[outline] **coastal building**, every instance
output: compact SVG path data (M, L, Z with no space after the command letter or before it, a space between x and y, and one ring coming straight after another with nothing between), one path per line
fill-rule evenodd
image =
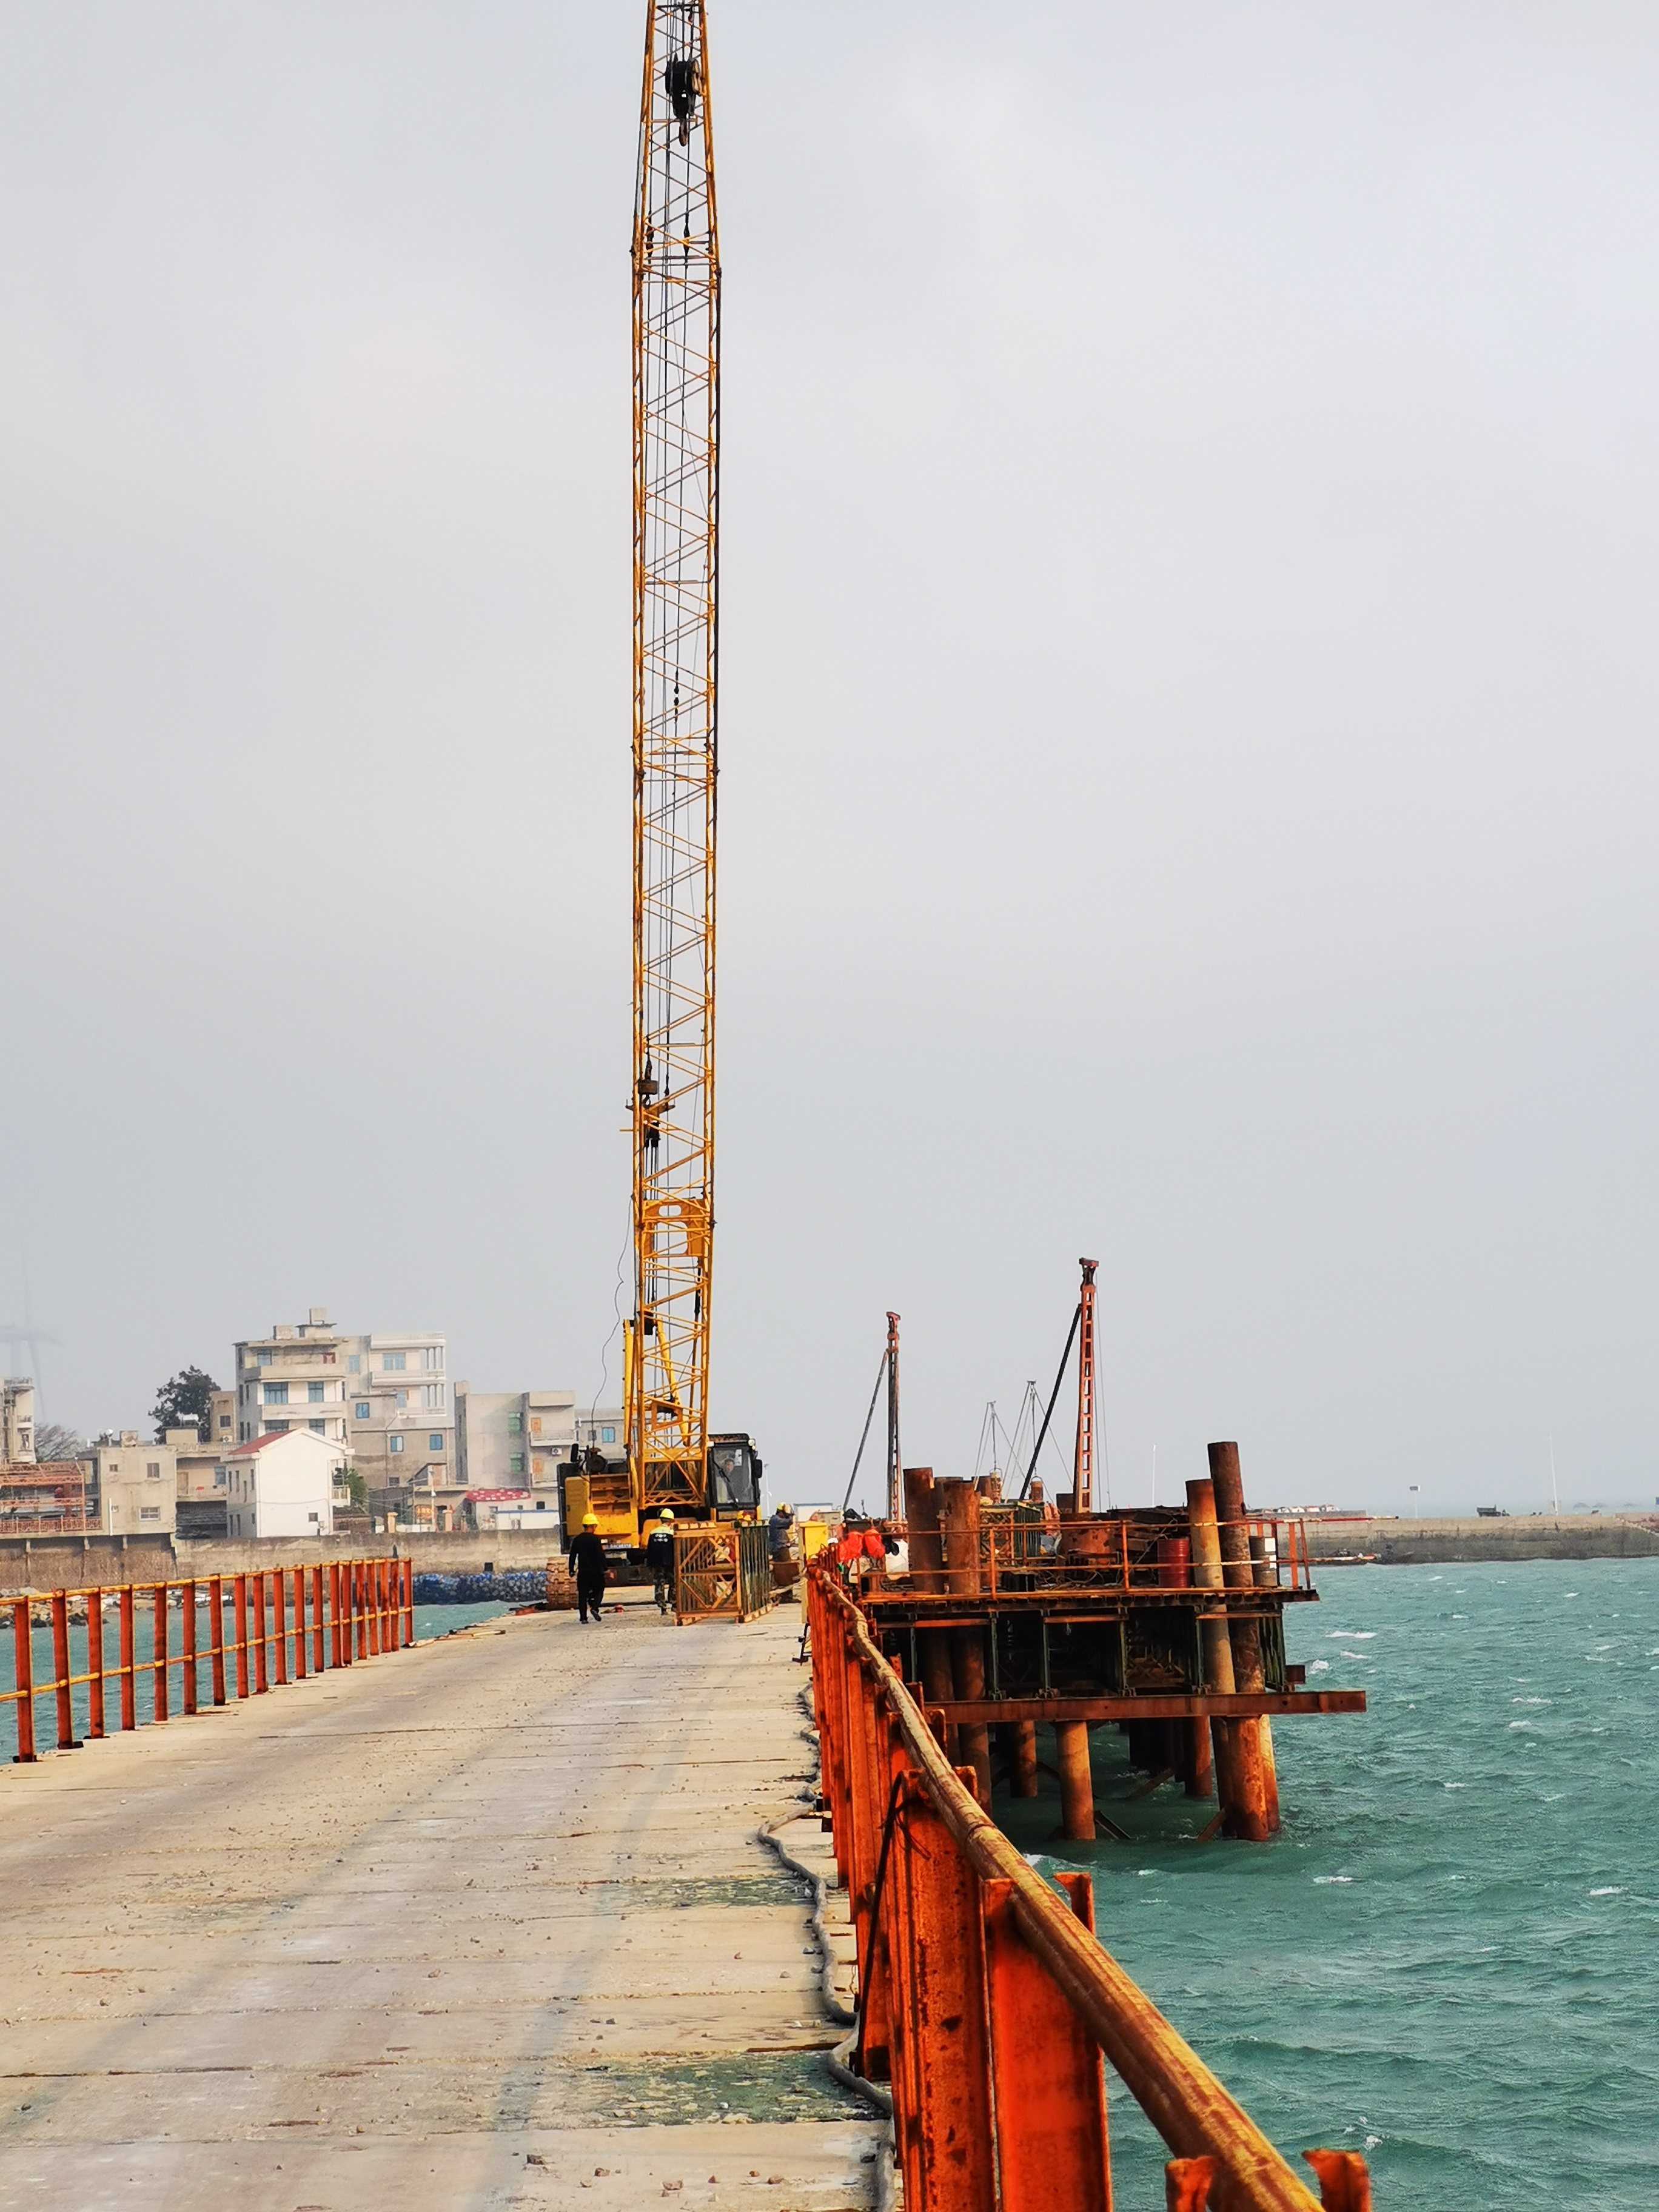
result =
M102 1534L171 1535L176 1528L177 1448L172 1442L145 1443L137 1431L127 1431L94 1444L82 1462L91 1494L89 1516ZM194 1444L196 1432L173 1431L170 1436L188 1435Z
M34 1438L34 1382L28 1377L15 1377L0 1380L0 1465L31 1465L36 1458Z
M209 1437L211 1444L223 1450L238 1440L235 1417L237 1391L233 1389L215 1392L210 1399L208 1423Z
M613 1459L625 1453L622 1409L579 1407L574 1391L546 1389L503 1393L475 1392L466 1382L458 1382L455 1391L457 1466L470 1525L516 1526L510 1516L558 1510L560 1475L572 1464L573 1453L594 1448Z
M0 1462L0 1534L27 1536L92 1533L98 1524L88 1518L86 1482L82 1468L76 1461L30 1462Z
M231 1448L222 1462L228 1535L234 1540L326 1534L332 1533L336 1479L348 1459L346 1445L307 1428L276 1432L248 1439Z
M325 1309L310 1309L305 1323L276 1324L266 1338L240 1340L235 1347L236 1385L228 1406L216 1397L211 1412L214 1440L222 1454L231 1442L228 1413L237 1445L266 1436L307 1432L344 1446L346 1456L368 1488L370 1511L376 1519L443 1523L434 1507L458 1509L465 1492L455 1474L455 1430L447 1371L447 1339L434 1332L351 1334L330 1322Z
M325 1309L312 1309L304 1324L275 1324L267 1338L240 1340L235 1346L234 1441L240 1444L266 1436L299 1431L344 1445L348 1441L349 1419L343 1335L329 1323ZM211 1411L215 1443L221 1443L220 1407L216 1399Z
M175 1532L178 1536L199 1539L222 1537L228 1533L226 1504L226 1475L222 1455L234 1440L219 1445L202 1442L196 1427L168 1429L164 1441L173 1449L175 1470Z
M428 1506L458 1503L464 1489L455 1474L456 1428L447 1372L447 1339L436 1333L376 1334L341 1338L347 1430L354 1465L368 1486L372 1511L380 1514L389 1502L393 1517L410 1517L401 1511L418 1492Z

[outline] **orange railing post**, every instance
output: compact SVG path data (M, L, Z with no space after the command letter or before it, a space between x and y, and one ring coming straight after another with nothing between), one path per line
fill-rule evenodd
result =
M415 1641L413 1584L413 1560L406 1558L401 1563L402 1597L405 1646L412 1646Z
M289 1679L287 1656L286 1591L283 1570L273 1570L271 1579L272 1586L275 1678L277 1686L286 1686Z
M168 1680L169 1639L167 1583L161 1583L153 1586L152 1721L165 1721L169 1716L169 1688Z
M136 1729L136 1662L135 1595L131 1583L122 1585L118 1613L118 1644L120 1692L120 1726L125 1732Z
M328 1606L330 1665L337 1668L343 1663L340 1624L340 1614L342 1594L340 1562L331 1561L328 1569L329 1602Z
M89 1690L89 1737L100 1740L105 1736L104 1658L102 1606L103 1591L96 1589L88 1594L88 1636Z
M54 1680L57 1709L58 1748L79 1747L73 1729L67 1592L54 1592L52 1600Z
M382 1639L384 1563L378 1560L365 1564L367 1624L369 1656L380 1656Z
M324 1567L319 1563L312 1569L313 1670L320 1675L325 1669L325 1580Z
M368 1598L367 1563L360 1559L356 1564L354 1578L356 1603L356 1658L365 1661L368 1656Z
M1076 2212L1110 2212L1110 2180L1104 2081L1100 2051L1018 1929L1012 1882L993 1880L982 1886L997 2149L1003 2212L1043 2212L1062 2203ZM1057 1876L1085 1926L1092 1924L1092 1878L1080 1872Z
M252 1577L252 1622L254 1690L256 1695L266 1693L269 1686L267 1644L266 1598L266 1572L262 1569Z
M1321 2188L1321 2204L1325 2212L1371 2212L1371 2193L1368 2168L1363 2157L1356 2152L1323 2148L1306 2150L1302 2156L1314 2168Z
M33 1693L31 1617L28 1599L21 1597L14 1602L13 1620L18 1747L14 1763L33 1763L36 1759L33 1707Z
M978 1879L952 1844L945 1823L925 1795L907 1810L902 1866L909 1919L904 1978L913 2030L915 2129L905 2177L907 2205L960 2212L993 2212L995 2197L982 1919Z
M183 1689L182 1709L185 1716L194 1716L198 1710L198 1630L196 1585L193 1580L186 1580L181 1587L181 1619L183 1662Z
M211 1679L212 1702L216 1708L226 1705L223 1580L222 1576L215 1575L209 1580Z
M233 1580L235 1695L240 1701L250 1696L248 1655L248 1612L247 1575L239 1572Z
M305 1571L299 1566L292 1570L293 1582L295 1677L296 1680L305 1679L307 1672Z

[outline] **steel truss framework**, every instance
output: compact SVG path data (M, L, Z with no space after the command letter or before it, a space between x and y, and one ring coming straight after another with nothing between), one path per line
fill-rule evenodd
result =
M628 1390L629 1462L639 1505L701 1501L705 1494L714 1169L718 451L720 270L702 0L647 0L639 171L633 246L635 369L635 928L633 1129L635 1300Z

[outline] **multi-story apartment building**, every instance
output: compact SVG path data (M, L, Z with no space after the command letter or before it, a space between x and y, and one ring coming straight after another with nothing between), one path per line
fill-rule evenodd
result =
M447 1373L447 1340L441 1334L377 1334L342 1338L341 1354L346 1387L347 1433L356 1471L365 1478L372 1496L419 1490L435 1498L460 1495L455 1469L455 1419Z
M585 1451L592 1444L614 1459L623 1454L623 1415L619 1408L578 1407L575 1392L568 1389L496 1393L477 1392L463 1381L455 1385L457 1474L463 1499L483 1492L529 1492L531 1507L558 1510L560 1472L572 1464L573 1446Z
M175 1444L142 1442L135 1430L95 1444L81 1464L94 1492L97 1526L106 1534L169 1535L175 1528L177 1484Z
M398 1516L412 1491L447 1504L457 1503L462 1493L455 1474L455 1427L447 1371L447 1340L441 1333L353 1334L330 1323L325 1310L312 1308L304 1324L276 1324L267 1338L240 1340L235 1347L234 1437L224 1427L225 1406L216 1398L211 1421L216 1445L242 1444L266 1435L303 1430L345 1446L354 1469L367 1483L373 1511Z
M305 1324L275 1324L268 1337L239 1341L235 1347L235 1443L246 1443L264 1435L303 1429L339 1443L349 1441L343 1335L329 1323L325 1310L311 1309Z
M216 1391L211 1396L208 1424L209 1443L215 1447L226 1450L236 1442L247 1440L240 1437L236 1418L239 1391L234 1387L228 1390Z
M34 1426L34 1382L28 1377L10 1377L0 1381L0 1464L27 1465L35 1462Z

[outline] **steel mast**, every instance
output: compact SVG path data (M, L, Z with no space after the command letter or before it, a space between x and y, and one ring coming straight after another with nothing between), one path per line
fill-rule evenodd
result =
M633 240L635 532L633 1207L635 1299L626 1364L629 1475L635 1508L702 1504L707 1497L708 1409L713 1212L714 1039L718 443L720 270L703 0L647 0L638 180Z

